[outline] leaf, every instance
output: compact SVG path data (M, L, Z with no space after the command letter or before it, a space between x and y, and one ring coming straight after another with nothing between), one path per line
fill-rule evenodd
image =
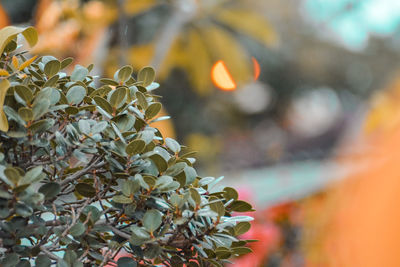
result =
M31 89L30 89L26 86L22 85L18 85L14 87L14 90L17 95L27 103L29 103L31 102L33 98L33 94Z
M253 252L253 250L251 248L247 247L234 247L236 248L232 248L233 254L240 255L248 254L249 253Z
M19 34L23 34L24 37L31 47L35 45L37 43L38 39L38 35L36 30L32 27L23 28L12 26L8 26L3 28L0 30L0 55L2 54L7 44Z
M18 69L19 67L19 62L17 57L15 56L13 56L12 59L12 64L15 69Z
M131 258L127 257L122 257L118 259L117 263L117 267L137 267L137 263Z
M50 267L51 265L51 261L49 257L45 255L41 254L36 257L35 264L36 267Z
M80 222L78 222L74 225L73 225L69 231L69 232L72 236L76 237L80 236L85 232L86 228L84 224Z
M112 107L109 102L105 99L101 97L97 96L96 95L93 99L98 106L102 108L102 109L110 114L114 113L113 112Z
M16 168L11 167L7 167L4 171L5 176L11 181L12 181L14 185L17 185L21 177L21 176L17 170Z
M120 87L115 90L114 90L112 94L111 93L110 101L109 101L112 107L116 108L120 106L121 102L122 104L124 99L125 99L126 93L126 88L122 87Z
M155 77L155 70L151 67L143 67L139 72L137 78L137 80L143 83L143 86L147 86L151 84L154 81Z
M265 18L253 11L246 9L234 9L220 9L217 16L217 20L218 20L232 29L247 35L255 39L256 40L261 41L264 45L271 46L276 44L278 40L277 34L272 27Z
M237 200L238 198L238 193L234 188L230 187L225 187L223 191L223 195L224 197L227 201L232 200L230 199Z
M37 55L36 55L32 57L21 64L18 69L21 71L23 70L31 64L37 57Z
M45 65L44 70L45 74L49 77L51 77L58 73L61 68L61 63L57 60L49 60Z
M138 103L142 109L146 109L148 105L145 95L142 92L138 91L135 94L135 95L138 101Z
M39 192L43 194L45 197L45 199L51 199L55 197L59 194L61 190L61 186L58 183L54 182L50 182L43 185L39 188Z
M75 186L75 190L81 195L85 197L94 197L96 195L96 191L94 187L89 184L85 183L79 183Z
M83 100L86 95L86 90L84 87L77 85L79 86L74 86L69 89L66 95L66 97L68 101L69 104L78 104Z
M166 139L165 137L165 143L168 148L173 152L175 153L179 153L181 149L181 147L177 141L171 138L167 137Z
M117 203L124 204L129 204L133 202L133 199L130 198L123 195L117 195L113 197L112 200Z
M33 118L33 114L32 109L26 107L22 107L18 110L18 114L23 120L27 122L32 120Z
M125 150L127 154L131 156L141 153L144 149L146 145L146 144L143 140L137 139L138 140L134 140L127 145Z
M88 74L89 71L84 67L80 65L76 65L71 75L71 81L83 81Z
M65 68L73 62L73 58L72 57L68 57L61 61L61 69L64 69Z
M201 202L201 197L197 190L194 188L190 188L190 194L192 198L198 206Z
M234 228L235 234L236 236L241 235L245 233L250 230L251 226L252 225L248 222L239 222Z
M7 91L10 86L10 84L8 80L4 80L0 81L0 130L4 132L7 132L9 127L8 122L6 115L3 110L4 102ZM0 48L1 48L1 31L0 29ZM1 49L0 50L1 51L3 50Z
M218 215L219 218L225 214L225 208L221 200L216 202L212 203L209 205L211 209L211 210L215 211ZM210 197L209 202L211 202L216 200L218 199L214 197Z
M138 191L139 191L140 187L140 186L139 182L135 180L136 181L131 180L127 180L122 183L122 192L125 196L129 197L131 196Z
M121 82L125 82L131 77L133 70L131 66L127 65L118 70L118 80Z
M35 120L39 118L45 114L46 113L47 113L50 106L50 102L49 99L46 99L42 98L37 101L35 99L32 110L33 112L33 119Z
M8 71L4 69L0 69L0 76L9 76L10 75Z
M150 210L148 210L144 215L142 221L144 227L151 233L152 233L161 225L162 221L162 217L159 211L154 209Z
M31 169L27 172L26 173L19 182L19 185L28 184L30 184L34 182L38 182L40 180L36 179L41 177L39 177L42 173L43 168L42 166L38 166Z
M237 201L232 202L229 206L232 211L240 212L244 212L253 211L252 205L244 201L240 200L235 200Z
M155 102L157 103L153 103L147 107L145 111L145 115L147 119L151 119L157 115L160 111L162 107L161 103Z

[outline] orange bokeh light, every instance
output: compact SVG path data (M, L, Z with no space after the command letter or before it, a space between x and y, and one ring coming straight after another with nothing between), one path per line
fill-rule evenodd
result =
M254 72L254 80L256 81L258 78L260 74L260 66L257 60L253 57L252 57Z
M236 88L236 84L228 70L225 64L222 60L220 60L215 63L211 70L211 77L213 82L215 86L222 90L229 91L235 90Z

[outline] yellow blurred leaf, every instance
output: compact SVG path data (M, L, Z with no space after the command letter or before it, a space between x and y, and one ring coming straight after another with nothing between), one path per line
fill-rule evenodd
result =
M9 76L9 72L8 71L4 69L0 69L0 76Z
M252 68L251 61L248 57L246 51L232 35L220 27L216 26L209 26L201 29L201 37L206 43L212 57L215 62L219 60L223 60L228 70L236 83L244 82L250 80L252 75Z
M20 65L18 69L21 70L22 70L30 65L37 57L37 55L36 55L31 58L27 60Z
M10 84L8 80L4 80L0 81L0 130L6 132L7 132L9 127L7 118L3 110L3 107L6 94L7 91L10 86Z
M272 27L267 21L266 19L253 11L248 10L244 9L219 9L218 13L216 14L216 18L221 22L234 30L238 31L251 37L259 41L265 45L270 46L274 45L278 42L278 38L276 33Z
M135 15L143 12L153 7L158 2L155 0L127 0L129 1L125 1L124 10L128 15Z
M153 57L154 53L154 44L145 44L141 45L138 45L131 48L129 52L129 60L133 67L137 70L144 66L149 65Z
M19 64L18 60L16 56L13 56L12 59L12 63L15 69L19 69Z
M206 44L200 35L195 31L190 31L187 38L188 42L186 50L187 52L187 65L189 78L200 95L204 95L210 93L212 90L210 75L211 69L213 63L208 50Z

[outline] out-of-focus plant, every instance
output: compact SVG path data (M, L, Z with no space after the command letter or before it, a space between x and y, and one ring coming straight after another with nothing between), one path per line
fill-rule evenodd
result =
M154 82L155 72L150 66L140 70L135 80L132 76L132 67L124 66L116 72L113 79L99 78L100 86L96 86L95 78L89 74L94 65L84 67L76 64L70 76L63 71L73 60L69 58L60 61L53 56L33 57L27 60L26 54L17 50L16 36L21 32L30 45L37 42L37 32L32 28L7 27L0 30L0 175L0 254L1 266L29 266L34 262L36 266L103 266L113 262L120 266L153 266L158 263L167 266L220 266L232 256L250 253L251 249L246 247L247 241L236 238L250 229L250 216L233 216L233 212L244 212L252 210L252 205L239 199L235 189L226 186L222 191L214 190L214 186L222 178L200 177L192 166L196 160L190 156L194 153L182 153L183 146L171 138L164 138L158 130L151 126L162 106L152 92L159 85ZM130 255L113 260L120 251L125 251Z
M223 61L236 83L248 82L253 76L253 64L250 53L239 39L241 35L251 38L266 46L272 46L276 44L278 39L274 30L264 16L254 10L251 3L243 0L239 1L225 0L212 1L204 0L197 1L191 0L187 1L177 0L170 1L142 0L103 1L93 0L88 1L72 0L40 0L35 15L35 25L43 38L35 49L35 53L46 53L50 52L59 56L71 55L77 58L78 62L84 63L92 60L93 53L98 47L108 42L111 53L105 65L107 72L111 73L123 61L132 65L136 71L142 66L151 64L157 68L160 79L166 78L172 69L179 68L186 72L193 87L199 94L204 95L211 93L213 87L211 82L210 73L213 65L219 60ZM110 35L114 36L113 40L109 40ZM106 31L111 27L112 31Z

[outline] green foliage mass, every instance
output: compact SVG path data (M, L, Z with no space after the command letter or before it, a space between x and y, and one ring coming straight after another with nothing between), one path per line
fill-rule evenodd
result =
M249 240L238 240L238 236L249 230L251 217L245 216L233 216L233 212L244 212L252 210L251 205L239 199L235 189L227 187L220 191L212 188L222 179L199 176L193 166L195 160L187 149L171 138L164 138L158 129L151 127L152 122L168 118L155 118L162 107L152 92L159 86L154 81L154 69L147 67L142 69L134 80L131 66L124 66L116 72L113 79L98 79L90 75L91 67L76 65L70 75L63 71L73 60L69 58L61 61L51 56L44 56L27 63L25 53L16 51L17 45L15 37L8 41L0 58L0 68L3 74L0 78L0 91L5 94L3 108L8 130L0 131L0 266L103 266L113 262L119 266L153 266L159 264L166 266L220 266L233 256L245 254L251 251L246 245ZM124 252L124 257L114 260L118 252Z

